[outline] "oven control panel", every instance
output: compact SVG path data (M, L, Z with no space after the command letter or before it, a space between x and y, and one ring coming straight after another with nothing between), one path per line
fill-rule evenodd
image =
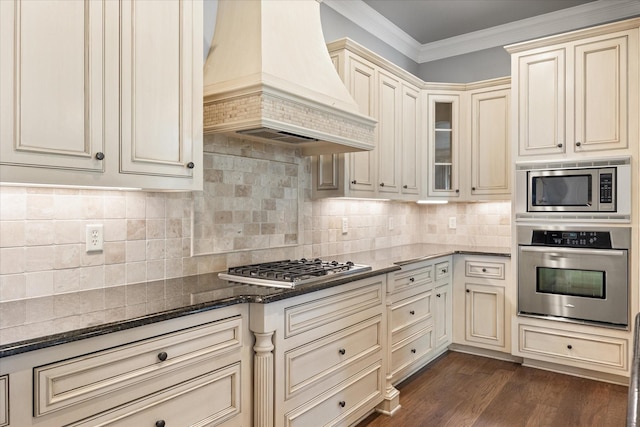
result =
M571 231L549 230L533 230L531 245L558 246L564 247L587 248L610 249L612 248L610 232L594 231Z

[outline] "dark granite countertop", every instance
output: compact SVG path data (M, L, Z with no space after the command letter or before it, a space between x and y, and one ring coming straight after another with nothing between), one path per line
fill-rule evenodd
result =
M251 285L243 285L219 279L217 273L212 273L160 281L158 285L169 287L174 291L172 295L174 308L135 318L49 335L27 340L6 344L0 346L0 358L92 337L103 335L123 330L170 319L242 303L269 303L344 284L349 282L399 270L402 265L454 254L472 254L510 257L510 248L457 246L430 244L417 244L328 257L340 261L351 261L357 264L371 265L372 270L321 282L302 285L292 289L273 288Z

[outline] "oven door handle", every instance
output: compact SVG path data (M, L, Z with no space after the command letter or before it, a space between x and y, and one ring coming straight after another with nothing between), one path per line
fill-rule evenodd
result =
M580 249L574 248L559 250L548 247L542 247L520 246L520 250L523 252L544 253L550 256L559 257L566 255L594 255L617 256L627 256L627 250L614 250L592 249Z

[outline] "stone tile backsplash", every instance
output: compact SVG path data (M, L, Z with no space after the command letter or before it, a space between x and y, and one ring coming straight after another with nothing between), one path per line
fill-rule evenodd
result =
M229 266L288 258L317 257L416 243L436 243L477 244L508 247L510 243L510 206L509 202L430 205L384 201L331 199L310 201L310 161L291 147L259 144L221 136L205 136L205 190L201 193L169 193L0 186L0 344L31 337L135 317L171 307L171 280L165 280L165 285L149 289L148 282L225 270ZM104 224L104 252L87 254L85 250L85 225ZM203 215L195 222L194 236L210 240L200 242L192 240L192 216ZM457 220L457 229L448 229L448 220L453 215ZM342 234L342 218L348 221L348 233ZM74 300L80 290L85 298Z

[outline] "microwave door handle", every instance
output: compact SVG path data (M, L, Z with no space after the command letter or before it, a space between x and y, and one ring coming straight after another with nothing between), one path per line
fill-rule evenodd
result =
M617 256L625 256L627 255L626 251L622 250L610 250L588 249L582 249L570 248L570 252L555 251L551 252L549 247L522 247L521 245L520 249L522 252L543 253L547 254L554 257L560 257L565 254L586 255L594 255Z

